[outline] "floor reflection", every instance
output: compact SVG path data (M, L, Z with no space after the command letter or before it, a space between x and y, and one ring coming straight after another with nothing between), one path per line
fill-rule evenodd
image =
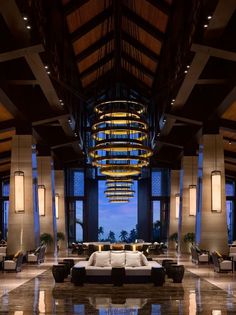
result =
M138 315L142 314L165 315L174 314L185 315L193 315L202 314L217 315L236 314L236 300L230 292L224 291L204 280L188 272L187 271L182 284L175 284L168 279L163 287L155 287L151 284L131 284L120 287L114 287L111 285L87 284L82 287L76 287L67 279L63 284L55 284L50 271L48 271L13 290L0 299L0 314L26 315L31 314L76 314L85 315L89 314L104 315Z

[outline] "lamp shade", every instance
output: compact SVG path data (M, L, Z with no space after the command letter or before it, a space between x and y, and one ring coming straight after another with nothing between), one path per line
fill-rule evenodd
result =
M194 216L196 216L197 200L197 186L195 185L190 185L189 188L189 215Z
M55 207L56 215L56 219L59 219L59 195L57 192L55 195Z
M24 212L24 172L20 171L16 171L14 174L14 186L15 204L15 212Z
M177 194L175 196L175 215L176 219L179 219L179 215L180 205L180 196L181 195Z
M38 199L39 211L39 215L41 216L45 216L45 195L46 189L44 185L38 185Z
M222 206L221 191L221 172L217 170L216 170L211 173L211 195L212 211L219 212L223 211L222 210Z

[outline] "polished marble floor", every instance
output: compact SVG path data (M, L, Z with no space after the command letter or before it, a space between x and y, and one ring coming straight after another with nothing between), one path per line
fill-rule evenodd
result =
M82 314L114 315L121 314L125 315L146 314L160 315L177 314L186 314L190 315L203 314L215 315L236 314L236 274L229 273L223 274L214 273L212 265L204 265L196 266L192 264L188 256L176 257L180 263L185 265L186 269L185 275L182 284L174 284L171 279L167 279L163 287L155 287L151 284L128 284L121 287L114 287L108 284L101 285L91 284L85 284L84 287L76 287L71 283L69 277L63 284L55 284L51 272L51 266L56 260L52 258L48 258L46 262L40 266L34 265L24 265L21 273L0 273L0 314L28 315L29 314ZM160 261L164 258L159 256L154 258ZM15 284L9 285L10 282ZM172 253L169 257L173 257Z

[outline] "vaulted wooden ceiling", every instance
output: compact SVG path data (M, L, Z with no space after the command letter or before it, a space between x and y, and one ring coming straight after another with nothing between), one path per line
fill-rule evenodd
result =
M182 155L196 152L203 131L212 124L217 125L224 138L226 170L229 175L236 176L236 43L234 39L236 31L236 4L235 0L87 0L56 0L48 1L9 0L0 2L0 28L2 39L0 43L0 174L10 173L11 137L16 133L32 130L36 143L51 150L56 162L63 166L77 166L86 164L87 145L86 140L89 129L87 115L91 102L96 93L104 93L115 82L120 82L129 89L148 100L152 142L155 154L152 160L152 166L179 167Z

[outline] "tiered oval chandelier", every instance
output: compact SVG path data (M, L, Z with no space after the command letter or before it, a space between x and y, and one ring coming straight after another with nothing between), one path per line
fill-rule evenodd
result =
M143 167L148 165L149 157L153 154L147 144L148 134L148 125L144 118L144 114L147 110L145 105L135 101L122 99L123 100L116 99L99 103L95 107L96 119L92 127L92 137L95 141L95 146L90 149L90 154L93 160L93 165L100 168L101 173L104 175L114 177L123 177L139 175Z
M107 197L111 203L114 202L128 202L130 198L132 198L133 197L135 192L132 188L133 184L133 180L128 178L127 179L121 178L122 179L114 178L115 179L109 178L106 182L106 189L104 192Z

